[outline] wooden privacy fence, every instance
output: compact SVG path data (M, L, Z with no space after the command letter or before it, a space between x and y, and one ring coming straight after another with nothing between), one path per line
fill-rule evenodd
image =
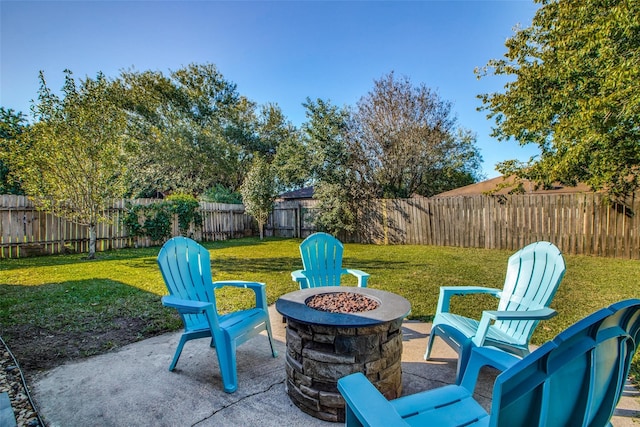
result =
M408 199L378 200L373 202L359 214L360 230L357 234L338 236L345 241L382 244L415 244L503 249L514 251L534 241L545 240L553 242L565 253L624 258L640 259L640 198L634 197L624 205L607 203L602 194L592 193L577 194L555 194L492 196L483 195L428 199L420 197ZM284 203L276 206L267 229L274 235L304 238L314 231L313 217L317 210L313 201L305 201L298 206L293 202Z
M317 230L314 221L314 217L318 212L316 200L301 200L297 201L286 201L276 203L273 211L269 217L267 223L264 228L266 236L273 236L297 238L305 238Z
M360 233L338 236L344 241L383 244L417 244L502 249L514 251L533 241L546 240L555 243L564 253L623 258L640 259L640 198L634 197L624 205L607 203L599 193L554 195L462 196L446 198L423 198L376 200L359 213ZM4 258L75 251L86 252L88 248L88 230L51 214L37 211L25 197L0 195L0 257ZM246 214L242 205L207 203L200 203L204 220L202 230L192 230L195 240L210 241L256 235L257 229L254 218ZM278 202L265 228L266 235L303 238L315 231L314 218L318 211L316 200ZM129 237L121 223L126 201L118 201L111 210L114 220L108 224L100 224L98 228L98 250L158 244L147 239ZM156 200L138 199L134 203L147 204ZM174 222L173 234L178 235L178 224Z
M19 257L70 252L88 252L89 238L88 227L75 224L55 215L37 210L31 201L24 196L0 195L0 258ZM256 228L254 219L245 213L244 205L200 202L203 219L202 228L189 231L192 237L200 241L222 240L253 235ZM148 238L130 237L122 224L127 202L144 205L159 201L154 199L138 199L130 201L122 200L115 202L108 212L113 220L107 223L100 223L97 228L97 251L129 247L147 247L161 242L153 242ZM174 219L172 235L179 235L177 221Z

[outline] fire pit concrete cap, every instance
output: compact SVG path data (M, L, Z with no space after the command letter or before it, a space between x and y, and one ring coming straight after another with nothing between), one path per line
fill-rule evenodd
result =
M334 287L320 287L303 289L283 295L276 302L276 310L285 317L304 323L340 327L356 327L369 326L404 318L410 313L411 309L409 301L401 296L385 291L368 288L338 286ZM314 309L306 305L306 301L312 296L325 293L337 293L342 292L361 294L378 302L380 306L373 310L354 313L342 313L328 312Z

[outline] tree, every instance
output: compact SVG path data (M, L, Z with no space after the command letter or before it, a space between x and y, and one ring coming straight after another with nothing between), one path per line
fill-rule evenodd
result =
M279 143L272 165L275 169L279 190L284 191L299 189L303 187L309 183L311 175L309 166L311 161L308 151L302 140L301 133L296 129L292 127L286 138Z
M319 201L318 206L319 212L315 219L316 225L321 229L335 235L343 231L355 231L358 205L366 192L366 186L354 174L354 166L350 149L347 139L348 135L347 130L350 117L348 110L334 106L328 101L320 99L313 101L308 98L303 105L306 109L307 122L303 125L304 139L308 154L308 161L307 165L310 181L314 186L314 197Z
M26 128L25 119L24 115L20 112L16 112L11 109L6 109L0 106L0 194L23 194L19 181L16 181L12 175L8 164L9 146L19 138Z
M132 177L131 194L149 194L173 192L182 192L198 195L218 184L234 190L239 187L248 168L247 154L245 148L251 144L251 127L255 105L238 94L235 84L229 81L211 64L193 64L172 72L167 76L160 72L123 72L119 79L124 95L119 101L128 114L130 126L129 131L139 143L139 155L133 158L130 167L135 173Z
M451 105L423 84L414 87L408 77L398 78L392 72L375 81L373 90L359 100L349 132L350 149L359 160L363 180L376 184L378 196L387 198L408 197L415 193L428 196L474 182L479 173L481 158L475 144L475 135L457 126L457 119L451 114Z
M213 187L208 189L201 196L201 200L206 202L221 203L238 204L242 204L242 197L239 192L230 189L220 184L217 184Z
M254 141L255 140L254 148L260 150L256 152L271 164L274 169L277 191L284 191L302 187L308 180L309 173L307 152L301 141L299 132L286 118L277 104L266 104L259 109L259 114L256 120Z
M192 64L165 75L159 72L123 72L119 79L125 94L120 103L129 114L130 132L139 142L140 154L133 159L130 169L137 171L132 177L131 194L144 194L167 193L179 191L200 195L214 188L225 188L232 192L238 190L252 163L254 154L261 155L271 162L276 154L279 145L295 137L296 131L276 104L267 104L260 107L238 93L236 85L226 79L213 64Z
M66 70L62 99L51 92L41 71L38 102L32 106L35 123L10 144L9 163L14 175L20 180L23 189L39 208L52 212L78 224L88 226L90 239L88 258L94 258L96 247L96 228L98 223L110 220L108 211L114 198L122 198L126 188L126 116L111 100L111 83L100 73L96 79L84 79L77 85L71 72Z
M347 142L347 127L350 116L348 110L332 105L329 101L318 99L314 101L308 98L303 105L307 110L306 114L308 121L302 126L305 134L305 139L309 152L311 178L315 182L339 183L344 182L349 163L350 154Z
M269 215L273 209L276 196L277 196L274 170L267 160L260 156L256 156L252 165L240 189L245 207L246 211L256 219L259 227L260 239L264 239L264 224L266 224Z
M512 138L522 144L538 144L541 154L527 162L508 160L497 166L504 175L513 173L545 185L557 181L571 185L581 182L588 183L595 190L604 189L613 197L624 196L639 188L640 178L640 2L623 0L534 0L541 4L529 28L519 29L506 43L507 51L502 59L489 61L486 67L476 72L481 77L490 74L515 78L505 86L505 92L479 95L489 118L496 120L493 135L502 141Z

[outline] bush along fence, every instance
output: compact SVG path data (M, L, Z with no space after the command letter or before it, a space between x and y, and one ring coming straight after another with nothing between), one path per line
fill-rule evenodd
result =
M359 214L359 233L339 236L343 241L380 244L416 244L501 249L514 251L533 241L544 240L553 242L565 253L621 258L640 259L640 198L636 196L623 204L608 203L601 194L586 193L558 195L462 196L444 198L417 198L394 200L376 200ZM0 196L0 258L69 252L87 252L88 228L71 223L52 214L37 211L24 196ZM182 232L200 241L221 240L258 235L255 219L246 214L242 205L200 202L202 227L190 227ZM264 230L267 236L303 238L316 231L313 220L318 210L314 200L278 202ZM136 236L123 225L133 206L149 206L161 201L152 199L115 202L111 210L113 221L98 226L98 251L128 247L144 247L163 243L146 235ZM178 215L172 212L170 236L181 234ZM139 222L141 228L145 224L141 216Z

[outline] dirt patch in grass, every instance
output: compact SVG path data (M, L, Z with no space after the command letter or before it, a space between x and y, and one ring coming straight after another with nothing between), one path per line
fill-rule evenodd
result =
M5 327L2 331L2 336L12 351L25 374L29 376L39 371L48 370L70 361L106 352L168 331L154 329L150 330L148 320L134 317L111 319L108 324L98 330L87 330L83 328L62 330L44 329L33 325L13 325Z

